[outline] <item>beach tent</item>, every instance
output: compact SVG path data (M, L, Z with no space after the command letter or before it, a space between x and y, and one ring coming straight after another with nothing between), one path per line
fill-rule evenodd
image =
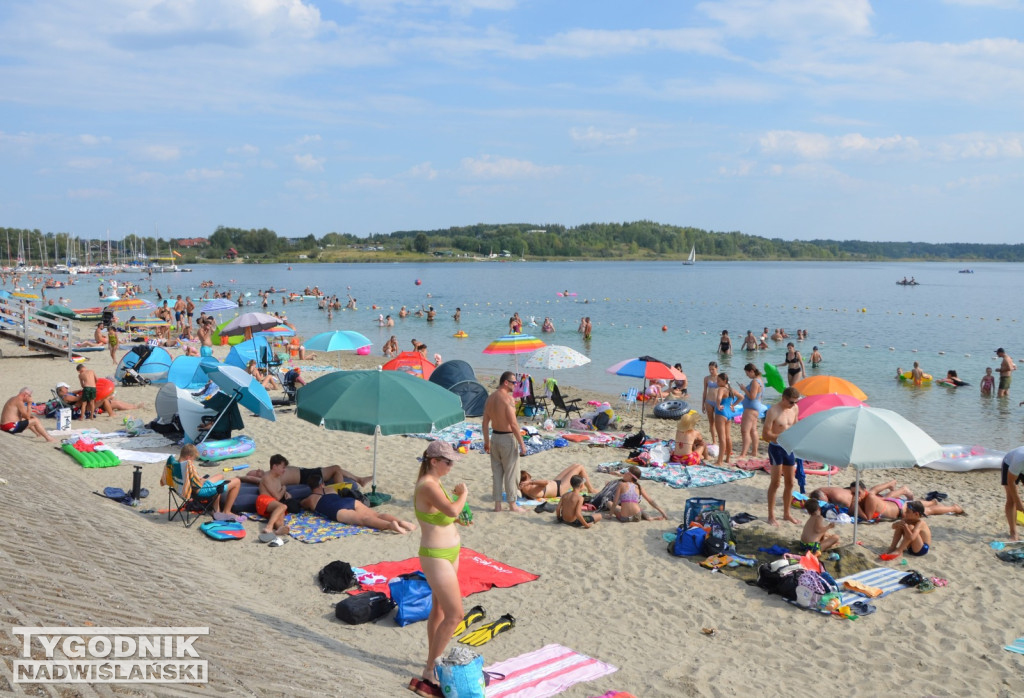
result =
M115 370L115 381L119 383L123 381L127 369L133 369L152 383L167 383L167 375L172 363L172 358L166 350L160 347L152 347L144 345L136 345L122 357Z
M223 411L224 413L213 430L208 438L215 439L230 438L232 431L244 429L244 424L236 402L224 393L218 393L202 403L188 392L171 383L163 385L155 398L155 406L157 414L156 423L163 425L170 425L176 415L189 442L196 442L200 436L199 426L205 417L215 421Z
M175 358L168 371L167 382L186 390L194 391L203 388L208 380L207 374L202 370L201 365L215 365L219 362L214 357L199 357L182 355Z
M488 396L486 388L476 380L475 373L470 364L461 360L450 360L437 366L432 373L429 380L457 395L462 402L463 408L467 417L474 417L481 416Z
M223 363L246 370L250 360L255 360L261 368L266 366L266 360L272 353L270 345L266 337L255 335L252 340L247 340L243 343L233 346Z

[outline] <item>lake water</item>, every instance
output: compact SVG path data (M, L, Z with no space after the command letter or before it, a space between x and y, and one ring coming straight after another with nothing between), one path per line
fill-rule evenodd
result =
M621 360L647 354L671 363L680 362L697 392L708 362L715 359L734 380L742 380L744 363L782 362L785 342L750 357L738 348L746 331L782 327L794 338L798 327L809 331L809 340L797 343L808 365L808 374L830 373L852 380L868 394L871 405L895 410L926 430L941 443L971 443L1007 450L1024 442L1024 407L1024 370L1014 382L1010 399L982 398L977 386L986 366L997 367L994 350L1004 346L1015 360L1024 359L1024 312L1015 298L1024 264L972 264L975 274L958 274L962 264L917 263L699 262L693 266L653 262L480 262L474 263L383 264L238 265L200 265L191 273L153 275L153 283L176 294L201 296L200 281L212 278L222 288L251 293L270 286L296 293L313 284L345 301L349 292L358 300L358 310L337 312L330 322L312 299L282 306L280 293L269 310L284 310L305 337L329 329L355 329L373 340L375 354L393 332L404 351L414 337L445 358L465 359L483 374L514 368L514 358L481 354L486 344L507 331L509 317L517 310L530 330L549 344L567 345L591 357L592 363L556 374L562 385L578 385L616 394L639 382L605 373L605 368ZM939 385L915 388L894 381L897 366L909 371L915 359L937 379L953 368L972 385L953 390ZM59 294L72 298L74 307L97 304L96 280L83 277L81 282ZM430 304L439 312L434 324L415 317L397 320L398 309ZM735 355L721 358L716 352L719 333L725 328L733 338ZM592 317L594 337L587 342L575 331L582 316ZM811 346L818 345L825 359L818 369L809 369ZM377 327L378 312L396 317L393 331ZM555 321L555 334L541 334L539 325L546 315ZM904 277L915 276L921 285L903 288L894 282ZM456 327L450 315L461 306L462 322ZM452 338L457 328L468 332L468 339ZM566 299L556 295L565 289L577 295Z

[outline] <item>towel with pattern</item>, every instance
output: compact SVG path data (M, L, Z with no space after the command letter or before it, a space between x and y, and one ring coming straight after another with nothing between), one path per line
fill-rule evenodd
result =
M464 546L460 551L458 580L462 597L495 587L506 588L538 579L539 575L533 574L492 559ZM400 561L388 561L362 566L363 571L388 579L421 569L418 556ZM360 587L347 593L356 594L365 591L380 591L390 596L390 590L387 584L366 584L360 581Z
M487 666L486 671L504 675L505 679L493 680L485 691L486 698L545 698L561 693L577 683L594 680L617 671L616 667L579 653L558 644L550 644L540 649Z
M296 514L290 514L285 516L285 523L289 528L289 534L295 539L305 543L320 543L328 540L366 533L375 533L376 529L354 525L350 525L328 520L314 512L303 511ZM264 522L266 518L254 513L247 513L247 518L253 521Z
M879 589L883 592L874 598L882 598L896 591L908 588L898 582L909 572L905 569L880 567L867 570L836 580L842 591L842 603L845 605L868 598L864 595L848 590L843 590L844 583L850 581Z
M660 467L648 467L640 466L642 479L665 483L674 488L697 488L717 485L752 477L754 473L708 465L684 466L679 464L670 463ZM604 463L598 464L598 472L614 474L621 474L630 464L621 462Z

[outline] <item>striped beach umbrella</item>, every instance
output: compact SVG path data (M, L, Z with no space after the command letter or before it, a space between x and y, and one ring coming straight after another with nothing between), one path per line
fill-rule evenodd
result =
M152 309L156 307L154 303L145 299L144 298L123 298L112 302L104 308L104 311L114 312L136 310Z
M494 340L484 348L483 353L499 355L514 355L515 359L515 371L518 375L518 360L516 355L534 352L547 346L543 341L531 335L519 334L508 334Z

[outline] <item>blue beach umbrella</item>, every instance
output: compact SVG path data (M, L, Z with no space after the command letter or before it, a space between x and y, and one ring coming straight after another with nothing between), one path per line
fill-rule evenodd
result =
M276 421L272 403L267 391L254 377L237 367L220 364L211 366L201 364L202 369L217 386L236 403L240 404L257 416L272 421ZM203 438L212 431L217 422L210 429L203 434ZM225 409L218 417L218 422L226 411Z
M200 308L200 311L208 313L217 312L225 310L237 310L239 307L237 302L229 299L221 298L216 298L208 301L204 306Z
M306 350L330 352L352 351L371 346L372 342L366 336L354 331L337 330L320 333L304 342Z

